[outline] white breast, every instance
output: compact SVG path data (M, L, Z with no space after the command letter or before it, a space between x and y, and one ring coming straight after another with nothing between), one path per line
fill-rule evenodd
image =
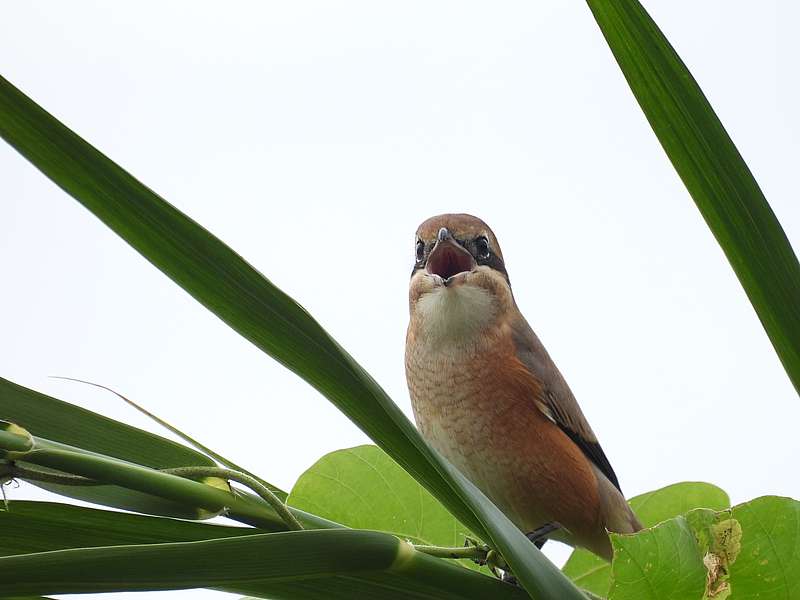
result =
M445 344L450 346L473 336L486 326L495 314L496 306L492 295L484 288L468 285L460 285L453 287L438 287L420 297L415 308L415 317L419 319L420 331L425 337L424 342L430 349L440 348Z

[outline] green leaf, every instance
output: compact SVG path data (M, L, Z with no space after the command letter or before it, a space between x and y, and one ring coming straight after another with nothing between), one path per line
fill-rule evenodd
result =
M756 600L781 600L800 597L800 502L789 498L765 496L734 507L733 516L739 523L742 529L741 549L737 559L730 568L730 580L733 598L744 598Z
M418 544L452 547L463 546L467 537L474 539L474 535L448 512L444 506L379 448L370 444L330 453L321 458L300 476L292 489L288 501L289 505L353 528L388 532ZM476 570L482 570L473 560L462 560L460 564ZM481 571L488 574L488 568Z
M613 579L609 593L609 600L656 600L678 598L703 598L723 600L729 597L765 600L781 600L798 597L800 593L800 502L788 498L763 497L719 512L706 509L698 509L632 535L611 535L616 554L612 565Z
M699 599L703 596L706 569L692 529L684 517L677 517L633 535L610 535L615 554L612 565L613 581L609 594L609 600L658 600Z
M340 529L249 535L231 538L187 542L81 548L0 557L0 596L19 594L109 592L128 590L162 590L213 587L221 590L274 598L350 598L354 597L389 598L470 599L525 598L523 590L415 551L407 544L388 534Z
M582 595L477 488L426 444L414 427L380 387L347 352L342 349L307 312L216 237L173 207L43 110L4 79L0 78L0 135L61 188L68 192L152 263L240 334L313 385L451 510L458 519L500 551L524 587L539 598L582 599Z
M290 494L288 504L350 527L388 532L417 543L444 546L462 545L470 532L462 525L426 490L384 452L375 446L365 445L330 453L321 458L299 477Z
M644 527L651 527L663 521L680 515L684 515L693 509L702 508L721 510L730 506L728 495L721 489L711 484L699 482L682 482L634 497L628 501ZM563 567L563 572L582 588L602 596L607 596L611 583L611 565L595 555L583 549L576 549Z
M217 465L208 456L161 437L23 387L0 378L0 413L20 424L24 423L34 429L33 433L39 439L52 435L50 439L67 445L73 450L99 454L154 468ZM65 496L116 508L151 514L191 519L210 518L215 513L184 506L152 495L113 485L85 486L72 486L30 481L34 485ZM285 498L285 493L277 489L279 497Z
M47 438L89 452L108 456L154 468L189 466L216 465L210 458L180 444L18 385L0 377L0 418L9 420L26 429L34 436ZM211 513L184 506L149 495L114 486L69 486L31 481L34 485L65 496L103 505L146 513L192 519L208 518Z
M5 556L71 548L202 540L262 533L260 529L204 524L165 518L129 514L48 502L9 501L7 510L0 510L0 556Z
M41 438L34 437L35 446L33 450L16 458L14 463L21 469L31 469L30 475L24 472L19 476L29 480L37 480L36 468L43 467L50 473L64 474L120 487L121 492L138 493L147 498L172 503L180 509L195 509L200 513L215 515L224 510L227 517L255 526L270 530L283 530L287 528L287 524L270 503L259 496L232 490L224 478L213 476L202 476L196 481L188 477L154 469L103 455L93 453ZM340 527L340 525L294 509L294 518L312 528ZM62 485L68 489L75 482L68 482ZM123 503L129 502L123 494L119 502ZM199 467L205 471L211 467Z
M212 525L155 517L144 516L45 502L11 501L8 511L0 511L0 556L76 548L85 548L114 545L127 545L200 540L258 534L260 529ZM271 583L270 598L322 598L335 597L336 590L341 598L402 598L406 597L435 598L441 597L438 591L433 593L428 585L397 575L383 573L376 575L354 577L350 579L326 578L287 583ZM525 594L518 590L511 598L526 598ZM496 594L505 591L498 587Z
M651 527L672 517L683 515L694 509L705 508L720 511L730 507L730 500L728 494L720 488L712 484L701 482L681 482L653 491L642 494L631 499L629 503L640 520L644 527Z
M52 378L85 384L108 391L138 411L157 423L183 440L188 444L213 460L229 468L254 478L260 483L271 490L279 499L285 500L287 495L283 490L269 483L206 446L179 429L132 400L111 388L100 384L74 378L57 376Z
M18 385L0 377L0 418L11 421L26 429L33 435L46 438L76 447L154 468L211 465L215 464L210 458L189 448L156 435Z
M800 264L785 234L752 174L692 75L657 26L637 0L588 0L589 5L626 79L658 139L727 257L755 309L795 388L800 391L800 297Z

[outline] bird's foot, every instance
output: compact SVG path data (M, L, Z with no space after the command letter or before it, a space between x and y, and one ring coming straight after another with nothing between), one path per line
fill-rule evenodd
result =
M503 582L508 583L512 585L518 586L519 583L516 577L510 572L503 571L500 580Z
M472 547L477 548L483 551L483 555L471 558L473 562L480 566L483 566L487 564L487 557L490 551L489 546L480 542L476 539L468 537L465 538L464 547L467 548Z
M558 530L562 527L558 522L552 521L530 532L526 533L526 537L538 548L541 549L547 540L550 534Z

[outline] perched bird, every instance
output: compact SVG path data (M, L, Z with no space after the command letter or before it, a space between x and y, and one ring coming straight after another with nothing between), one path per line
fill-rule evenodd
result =
M635 532L642 527L622 495L617 477L562 375L517 307L496 236L482 220L467 214L445 214L428 219L417 229L409 297L410 315L405 356L407 380L416 422L424 438L463 473L524 532L540 545L548 537L586 548L609 561L613 551L606 530L622 533Z

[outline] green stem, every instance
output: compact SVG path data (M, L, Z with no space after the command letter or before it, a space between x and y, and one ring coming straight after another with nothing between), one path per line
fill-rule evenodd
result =
M197 466L159 469L158 472L191 479L206 477L215 477L240 483L250 488L271 506L290 530L303 530L304 528L288 507L267 487L254 477L229 469L215 467ZM62 485L95 486L104 484L98 480L70 474L56 473L23 467L15 464L0 465L0 477L9 477Z
M51 376L51 378L76 382L96 387L107 391L113 394L135 409L156 422L194 447L218 462L235 471L249 476L267 488L275 495L286 499L287 493L270 484L261 478L219 454L183 432L137 403L111 388L101 384L69 377L57 376Z
M19 466L17 463L8 463L4 464L0 464L0 480L4 477L8 479L22 479L28 481L34 481L62 485L95 486L103 484L98 481L75 475L64 474Z
M240 483L250 488L271 505L290 530L304 530L303 526L284 503L267 488L248 475L224 468L199 466L200 467L181 467L157 470L159 472L191 479L206 477L216 477ZM64 485L103 485L99 481L81 476L56 473L23 467L15 464L0 465L0 477L17 478ZM447 547L428 545L413 545L414 550L439 558L450 559L465 559L485 561L490 549L486 546L473 545L457 547Z
M268 502L258 497L225 491L200 482L106 456L86 452L40 438L35 438L35 449L17 458L21 461L79 476L105 484L116 485L187 505L214 511L225 509L227 517L258 527L273 529L278 525L285 528L287 523ZM289 509L295 518L310 528L334 528L340 525L317 516L294 509ZM56 482L72 484L77 482L73 480Z
M25 452L30 451L33 447L33 441L31 437L14 433L8 430L0 429L0 452Z
M489 550L488 547L476 546L450 547L445 547L426 545L414 545L413 548L417 551L440 558L455 559L460 559L485 560Z
M217 477L238 482L250 488L269 504L277 512L289 529L297 531L305 529L285 504L267 487L254 477L250 475L233 470L224 468L199 466L201 467L181 467L163 470L177 476L194 478L199 477Z

